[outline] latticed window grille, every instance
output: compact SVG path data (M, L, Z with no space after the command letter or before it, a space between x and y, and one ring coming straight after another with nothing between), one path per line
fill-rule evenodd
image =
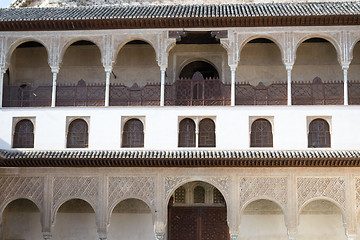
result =
M29 120L25 119L27 120L22 120L20 121L16 124L13 139L13 147L16 148L33 148L34 146L34 128L33 123Z
M195 133L195 125L194 121L188 118L181 120L179 127L179 147L195 147L196 145L195 138L196 140Z
M69 125L68 129L67 142L67 148L87 148L88 146L88 126L85 120L81 119L77 119L73 121Z
M201 147L215 147L216 145L215 126L215 124L213 120L209 119L204 119L200 121L199 126L199 142L198 146Z
M309 126L308 141L308 147L315 148L327 147L331 147L331 138L329 129L329 125L326 120L322 119L316 119L311 122Z
M175 203L185 203L186 199L185 201L186 195L186 191L184 187L179 187L175 192Z
M273 137L271 124L268 120L264 119L258 119L252 123L251 130L251 147L273 147Z
M202 187L201 186L197 186L196 188L195 186L194 193L194 203L205 203L205 189Z
M140 120L136 119L133 119L129 120L125 123L124 128L122 139L122 147L128 147L132 148L139 147L144 147L144 137L143 124Z
M213 202L215 203L219 203L224 204L225 202L225 200L223 196L219 190L215 188L214 187L213 196Z

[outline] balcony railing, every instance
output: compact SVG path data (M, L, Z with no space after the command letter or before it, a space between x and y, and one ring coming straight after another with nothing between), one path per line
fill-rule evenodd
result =
M253 86L247 83L240 83L236 84L235 88L236 96L235 95L236 101L236 105L287 105L287 83L274 83L267 86L260 82L257 86Z
M17 85L10 85L4 86L3 91L3 107L39 107L50 106L51 102L52 86L50 85L34 86L23 84L19 86Z
M318 76L311 82L292 82L292 104L295 105L344 105L344 83L341 81L327 82L323 82Z
M204 79L201 74L201 76L197 78L194 73L194 77L191 79L181 79L177 80L174 84L167 84L165 87L165 104L172 106L219 106L230 105L230 98L231 86L228 84L224 84L220 79L216 78L208 78Z
M165 105L170 106L225 106L230 105L231 93L231 85L223 83L220 79L210 79L180 79L171 84L165 84ZM342 81L328 82L322 82L320 78L316 78L311 82L292 82L292 105L342 105L344 102L344 85ZM56 90L56 106L105 106L105 84L101 83L95 83L87 84L82 80L75 84L58 84ZM235 86L235 100L236 105L287 105L287 83L274 83L267 86L260 82L256 87L247 83L237 83ZM122 84L114 83L110 85L109 100L111 106L160 106L160 95L161 87L160 83L150 83L142 87L135 84L131 87L126 86ZM19 86L13 85L5 85L3 89L3 107L45 107L51 105L52 85L43 85L35 86L23 84ZM349 95L349 104L356 105L360 105L360 81L350 81L348 85Z
M143 87L139 87L136 83L131 87L128 87L122 84L115 83L110 85L110 106L159 106L160 102L160 83L149 83Z

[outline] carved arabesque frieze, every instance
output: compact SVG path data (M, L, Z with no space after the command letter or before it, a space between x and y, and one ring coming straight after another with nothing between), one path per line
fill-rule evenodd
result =
M117 203L119 203L119 200L123 200L129 198L137 198L141 199L151 206L149 206L151 209L154 204L154 200L155 182L153 177L109 177L109 196L108 200L110 209L114 208Z
M357 212L360 208L360 177L356 177L355 179L355 183L356 199L356 206Z
M345 179L342 177L298 177L297 180L297 209L300 211L306 203L310 200L314 198L328 198L338 203L340 207L344 210L345 208Z
M14 177L8 176L10 177L0 177L0 183L1 181L0 188L0 209L11 200L19 199L20 198L24 198L32 200L37 206L41 208L43 204L44 198L44 177Z
M190 178L187 177L166 177L165 180L165 189L166 197L168 198L171 193L175 190L174 188L179 184L186 181L186 180Z
M241 177L240 180L240 208L242 208L248 203L254 199L258 199L260 198L265 199L276 200L278 204L281 204L282 209L286 209L287 203L287 177Z
M67 200L72 199L76 199L76 198L85 200L95 209L97 205L99 188L99 177L55 177L53 184L53 205L52 209L54 214L58 208Z

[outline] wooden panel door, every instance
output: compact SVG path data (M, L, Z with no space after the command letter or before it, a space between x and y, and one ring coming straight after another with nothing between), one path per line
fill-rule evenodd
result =
M169 219L168 232L169 240L229 240L229 232L227 224L226 209L225 207L169 207Z

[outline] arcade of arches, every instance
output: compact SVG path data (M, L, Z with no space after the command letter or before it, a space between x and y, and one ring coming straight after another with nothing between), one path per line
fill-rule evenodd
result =
M358 83L360 50L359 44L355 43L351 53L353 60L339 64L340 54L336 43L317 37L306 38L293 47L294 61L285 62L285 46L270 38L254 37L246 40L238 51L239 58L237 64L230 62L229 54L235 54L225 49L221 42L206 39L205 43L189 40L177 42L165 54L150 41L142 40L124 41L114 51L114 59L106 59L104 47L99 42L90 40L77 40L71 41L60 48L59 63L55 66L49 66L48 59L53 58L47 45L38 41L27 41L17 46L13 51L9 50L9 64L4 75L3 107L57 106L84 106L191 105L327 105L360 104L358 94L360 87ZM344 68L346 72L346 84L344 85ZM111 62L109 66L104 63ZM288 85L290 79L292 84Z
M0 195L1 223L1 235L4 240L22 239L26 240L51 239L61 240L80 239L103 240L107 239L134 240L146 239L163 240L180 240L184 239L197 240L205 239L214 240L261 240L265 239L274 240L316 240L324 238L331 240L356 240L359 224L356 214L360 201L358 193L360 188L360 176L356 175L356 170L343 168L336 171L323 168L310 168L306 171L276 168L248 169L233 169L217 168L195 169L159 168L156 175L148 168L117 169L113 168L101 169L35 169L25 170L23 177L17 176L14 169L7 169L0 179L4 184L0 190L8 193Z

